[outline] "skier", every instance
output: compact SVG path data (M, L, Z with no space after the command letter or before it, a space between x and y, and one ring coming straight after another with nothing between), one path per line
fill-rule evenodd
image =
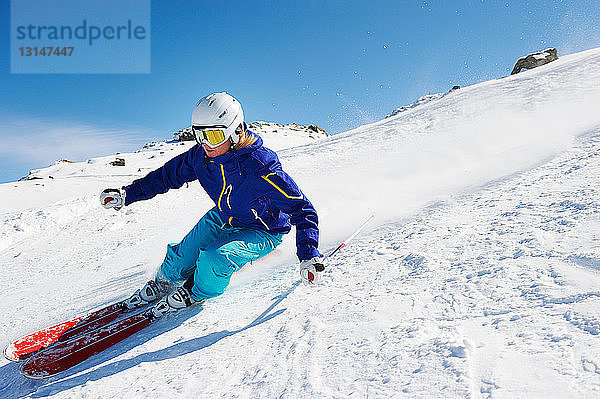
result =
M198 143L188 151L172 159L158 169L120 189L105 189L100 195L101 204L106 208L118 210L137 201L146 200L197 179L215 204L199 221L180 243L167 245L167 254L154 279L148 282L125 302L126 308L135 308L165 296L152 310L154 316L223 294L233 274L249 262L267 255L281 243L283 235L289 232L292 224L296 226L297 253L301 278L305 284L317 283L324 268L318 246L319 235L317 214L313 206L289 175L283 171L276 153L263 146L263 140L247 128L240 103L226 92L210 94L197 102L192 113L192 130Z

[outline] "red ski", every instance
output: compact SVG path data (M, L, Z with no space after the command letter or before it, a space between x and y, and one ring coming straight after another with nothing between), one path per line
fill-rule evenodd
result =
M69 340L58 342L44 350L38 352L25 361L20 370L21 374L26 377L36 379L48 378L72 367L141 330L151 324L154 319L149 318L147 309L84 333L75 336Z
M118 318L126 311L121 308L121 302L119 302L89 313L30 334L19 339L8 345L4 351L4 356L11 361L18 362L27 359L35 353L46 348L55 343L68 340L78 335L92 330L109 323Z

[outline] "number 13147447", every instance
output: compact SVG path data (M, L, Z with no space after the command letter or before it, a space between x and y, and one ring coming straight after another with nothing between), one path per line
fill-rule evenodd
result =
M46 47L19 47L20 56L30 57L31 56L72 56L74 49L74 47L55 47L50 46Z

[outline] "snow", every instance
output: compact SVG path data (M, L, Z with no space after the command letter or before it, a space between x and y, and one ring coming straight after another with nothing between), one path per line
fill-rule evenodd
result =
M286 147L282 138L278 152L285 169L295 178L319 211L323 252L328 253L373 211L377 216L367 229L331 260L319 287L299 285L292 233L275 252L238 272L226 294L203 305L168 317L63 374L45 381L29 381L18 375L18 365L0 360L0 397L107 398L136 397L275 397L338 398L357 397L590 398L600 396L600 194L600 112L600 48L567 56L545 66L516 75L466 87L383 120L339 135ZM97 196L103 188L124 185L193 145L165 141L131 154L119 154L127 166L109 166L115 156L95 158L86 163L59 163L31 174L42 179L0 184L0 254L5 293L1 306L0 334L6 344L22 335L124 297L143 284L161 262L167 243L180 240L212 204L197 183L115 212L100 208Z
M447 91L442 93L430 94L425 95L419 98L412 103L408 105L397 108L385 118L397 115L400 113L425 104L442 98L453 92L455 90L457 90L461 87L455 86Z

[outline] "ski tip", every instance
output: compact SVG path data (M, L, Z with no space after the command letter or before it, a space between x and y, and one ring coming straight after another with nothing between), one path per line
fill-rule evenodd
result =
M12 362L20 362L21 359L20 359L16 353L16 349L14 345L14 344L11 343L5 347L4 352L3 350L4 357L8 360Z

